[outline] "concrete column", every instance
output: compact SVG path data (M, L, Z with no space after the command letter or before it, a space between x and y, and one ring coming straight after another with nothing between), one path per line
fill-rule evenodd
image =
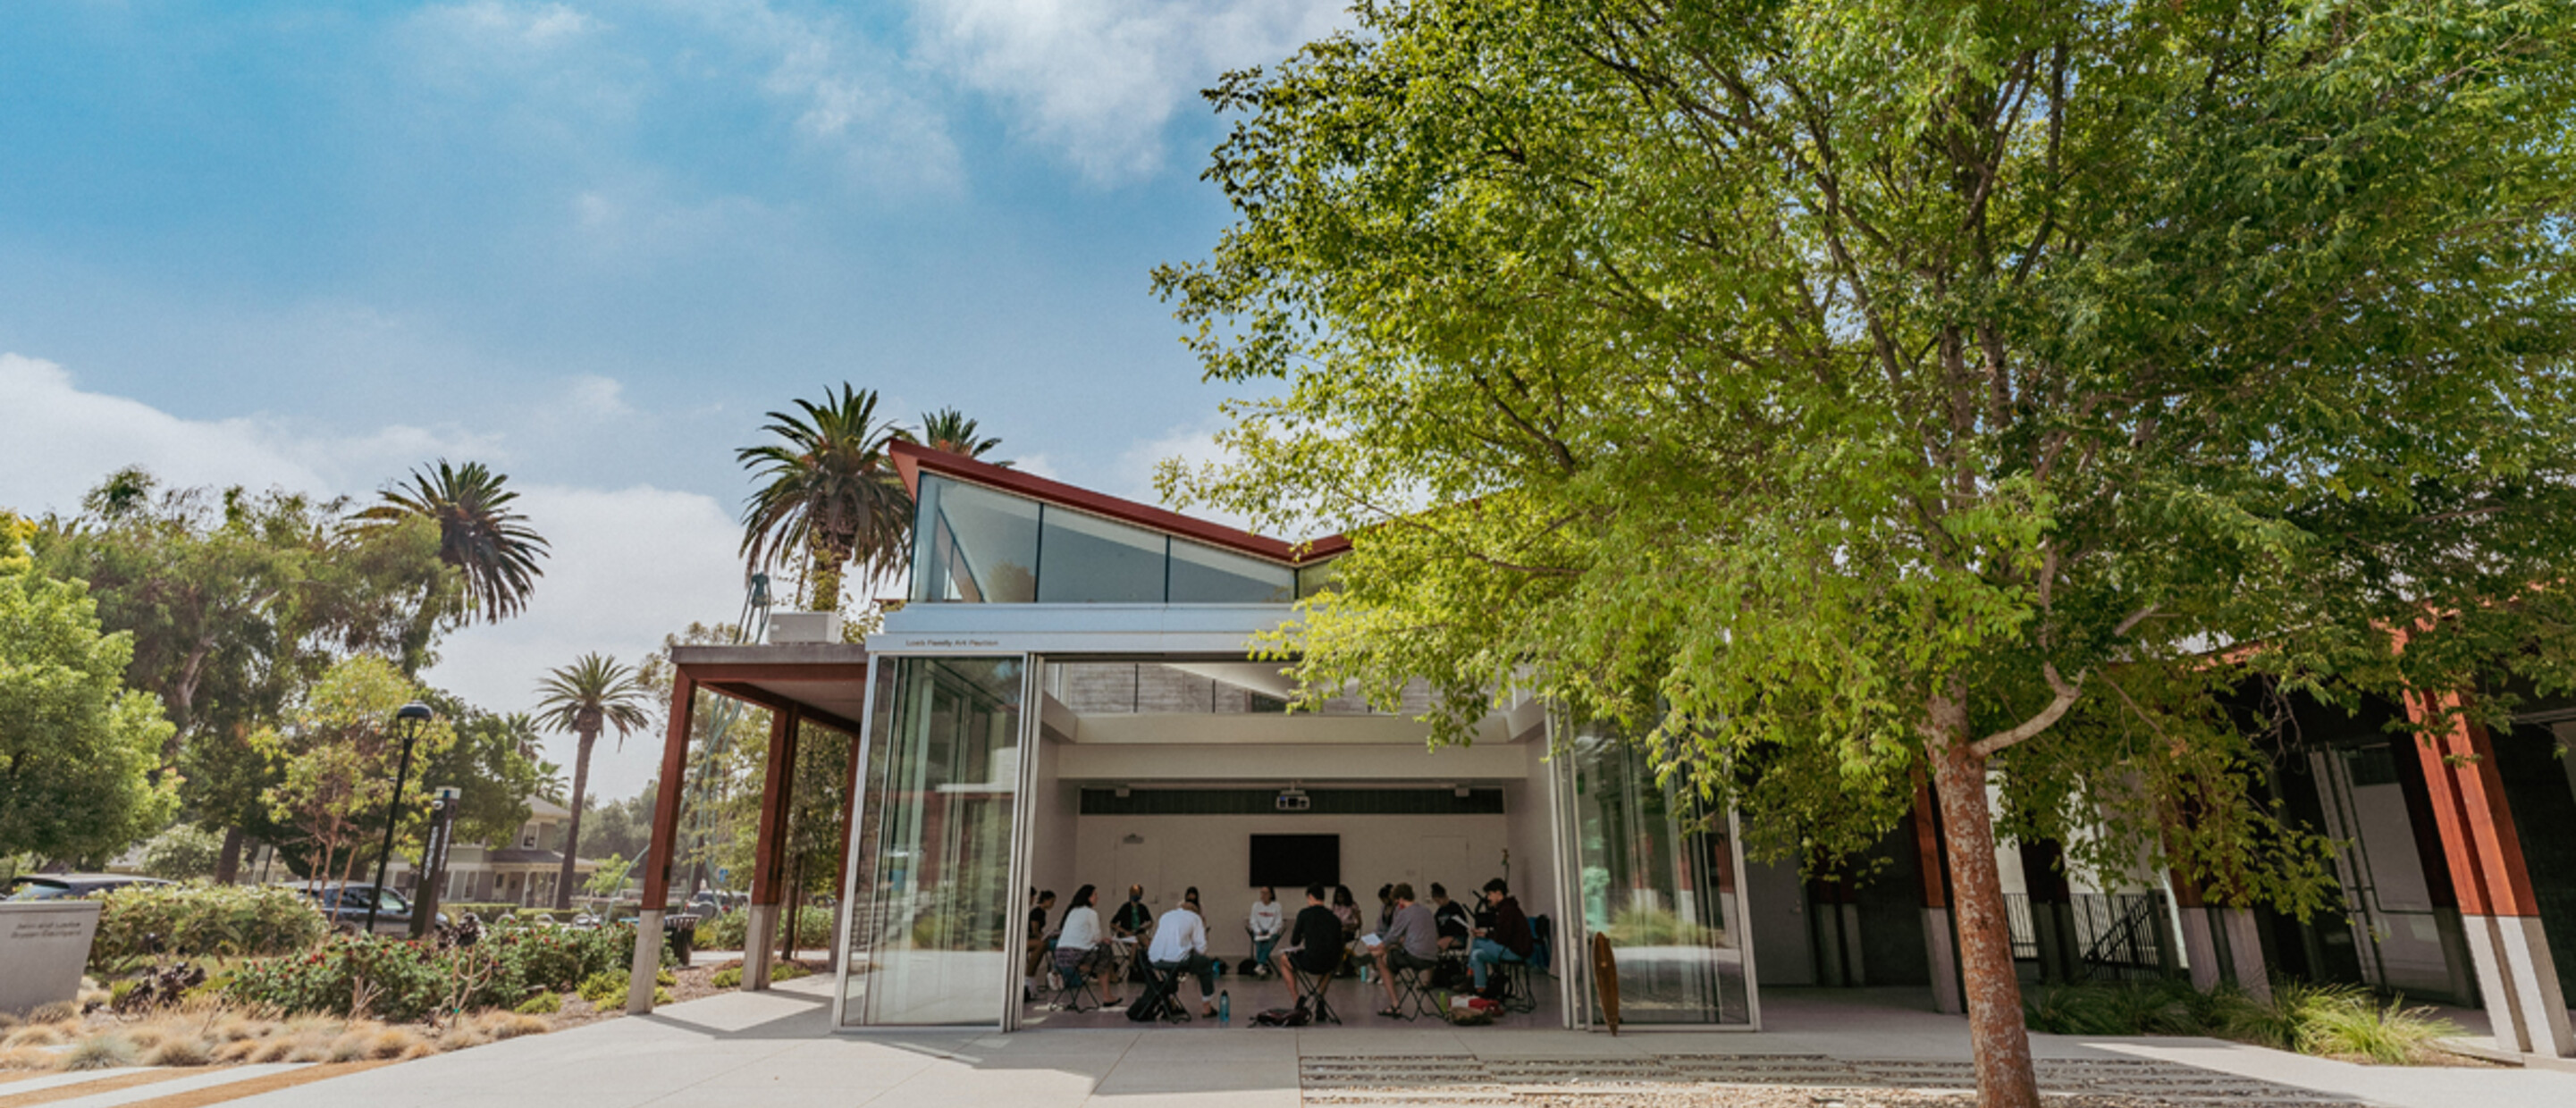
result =
M1942 841L1937 801L1927 782L1917 774L1915 803L1912 818L1917 848L1927 960L1935 1011L1944 1014L1965 1014L1965 1005L1954 920L1948 897L1946 850Z
M640 912L626 1011L630 1015L649 1014L653 1009L653 999L661 964L664 912L658 907L647 907Z
M2178 909L2177 922L2190 982L2195 990L2205 993L2215 990L2223 981L2221 964L2207 909L2195 903Z
M1928 961L1935 1011L1945 1014L1964 1014L1965 1007L1950 910L1946 907L1926 907L1923 912Z
M2217 924L2225 937L2229 967L2239 988L2256 999L2267 1001L2272 997L2257 921L2252 911L2244 908L2228 907L2217 909Z
M743 971L739 987L743 991L760 991L769 987L776 943L779 906L774 904L751 903L746 909Z

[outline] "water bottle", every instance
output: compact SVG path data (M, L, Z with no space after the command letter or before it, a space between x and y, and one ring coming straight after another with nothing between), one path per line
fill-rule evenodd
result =
M1230 998L1226 990L1220 990L1217 1007L1219 1023L1221 1028L1230 1026Z

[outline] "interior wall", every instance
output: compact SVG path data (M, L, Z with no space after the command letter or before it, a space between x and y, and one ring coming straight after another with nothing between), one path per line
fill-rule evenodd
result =
M1552 791L1545 776L1537 776L1527 780L1507 782L1503 785L1505 810L1510 816L1506 839L1510 862L1508 881L1524 911L1531 916L1550 915L1555 949L1564 951L1570 922L1556 894ZM1449 885L1453 898L1468 896L1454 881ZM1473 884L1482 886L1482 877Z
M1172 905L1185 887L1198 886L1207 911L1211 952L1230 960L1248 957L1251 946L1243 924L1254 897L1248 881L1250 837L1255 834L1339 834L1342 883L1350 887L1372 929L1377 908L1374 892L1381 883L1409 882L1427 899L1430 881L1444 882L1454 899L1502 872L1502 851L1511 849L1513 881L1517 889L1526 874L1545 869L1544 855L1526 853L1515 841L1514 824L1545 817L1514 808L1507 794L1505 815L1439 816L1405 815L1323 817L1297 814L1237 816L1076 816L1072 872L1054 879L1060 895L1087 881L1100 886L1099 906L1105 914L1124 899L1127 879L1145 884L1147 901L1158 915ZM1302 890L1279 889L1278 896L1291 917L1302 903ZM1552 904L1524 897L1525 911L1553 911Z
M1803 881L1796 862L1758 862L1746 861L1744 887L1754 945L1758 983L1763 987L1813 986L1817 983L1813 930Z
M1028 885L1039 889L1056 891L1060 900L1050 918L1051 926L1060 916L1078 883L1071 880L1076 870L1075 846L1079 805L1079 787L1059 781L1057 772L1065 743L1049 737L1039 743L1039 760L1030 807L1032 845Z

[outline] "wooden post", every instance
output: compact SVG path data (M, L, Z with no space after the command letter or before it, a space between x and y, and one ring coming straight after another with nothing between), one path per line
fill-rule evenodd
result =
M2481 997L2501 1049L2558 1058L2576 1057L2576 1040L2542 923L2487 728L2468 718L2465 699L2455 693L2407 695L2407 715L2425 733L2416 746L2459 906Z
M679 813L693 719L696 682L686 668L675 666L672 703L648 849L652 860L645 877L626 1012L639 1015L651 1013L663 942L662 921L669 896L678 838Z
M755 844L751 903L747 911L742 990L768 989L777 923L784 885L784 865L789 835L787 824L793 796L793 781L800 716L794 707L771 708L771 723Z

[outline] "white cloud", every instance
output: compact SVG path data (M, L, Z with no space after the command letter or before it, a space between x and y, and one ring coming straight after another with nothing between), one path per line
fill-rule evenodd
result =
M959 155L941 112L909 90L913 82L900 58L834 19L814 19L779 11L764 0L723 0L689 5L706 28L732 44L766 61L760 89L793 116L793 133L810 149L839 160L847 176L877 186L942 189L955 186L963 177Z
M536 682L544 672L594 650L632 664L659 646L662 637L695 622L731 622L742 604L742 569L734 551L738 525L715 499L701 494L639 486L615 490L529 485L518 503L552 548L525 613L496 625L479 625L452 635L440 646L441 661L425 675L429 680L493 711L532 709ZM634 795L655 772L661 736L629 735L621 753L613 740L595 748L591 790L602 798ZM575 750L569 736L550 737L548 757L569 767Z
M598 28L601 24L590 16L559 3L535 4L512 4L489 0L477 0L469 3L433 6L420 12L420 20L488 48L541 50L556 47Z
M1278 62L1301 44L1329 33L1342 20L1343 0L964 0L917 0L930 58L959 72L969 85L1007 100L1023 113L1018 129L1031 139L1057 146L1094 181L1117 182L1152 172L1164 159L1163 130L1172 116L1227 69Z
M1227 424L1220 419L1172 428L1160 437L1135 443L1120 455L1113 476L1111 493L1138 501L1170 507L1155 488L1155 473L1164 460L1175 460L1193 469L1209 463L1231 461L1232 453L1218 443L1215 434ZM1202 504L1174 508L1184 514L1249 529L1247 518Z
M526 710L539 675L591 650L637 661L690 622L732 621L741 606L741 568L734 552L738 526L726 507L707 495L642 486L602 490L515 480L522 509L553 548L526 612L501 624L471 627L447 638L427 679L493 711ZM116 467L140 464L170 485L243 485L365 497L375 480L435 456L494 458L506 455L504 441L397 426L353 433L302 433L264 419L192 420L132 399L81 390L63 366L0 352L0 507L31 513L76 511L81 495ZM593 786L601 796L632 796L655 771L658 735L601 745L593 762ZM618 381L584 376L568 385L572 397L627 410ZM569 764L569 741L549 756Z

